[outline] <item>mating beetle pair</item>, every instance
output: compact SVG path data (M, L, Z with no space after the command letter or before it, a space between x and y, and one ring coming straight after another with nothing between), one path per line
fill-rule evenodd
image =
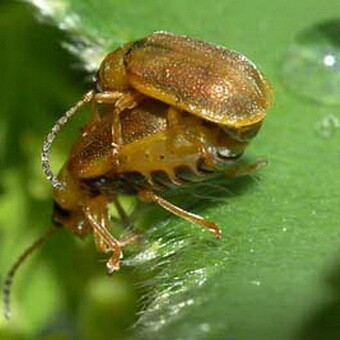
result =
M272 102L272 89L262 73L245 57L239 53L190 38L163 32L157 32L143 39L124 45L108 55L99 68L94 90L90 91L58 121L46 139L43 147L42 162L45 174L54 187L54 202L53 220L55 226L62 226L81 238L93 233L98 250L111 254L106 264L110 273L118 269L122 247L134 239L133 235L124 240L117 240L111 234L108 204L113 203L125 221L126 215L117 198L118 194L136 194L142 201L156 203L177 216L206 227L219 239L221 232L216 224L173 205L161 197L161 192L171 187L189 185L194 181L207 179L207 174L224 171L242 155L249 142L257 133ZM52 142L61 128L76 111L86 103L91 103L91 120L82 130L81 136L75 144L68 160L56 178L49 167L49 153ZM8 288L19 263L31 252L35 245L22 256L9 273L6 283ZM260 164L256 164L237 170L230 168L229 174L245 173Z

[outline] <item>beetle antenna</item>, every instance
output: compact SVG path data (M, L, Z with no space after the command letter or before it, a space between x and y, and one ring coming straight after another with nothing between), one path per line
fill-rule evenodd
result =
M14 277L17 271L23 262L38 248L56 232L59 229L55 227L51 227L43 234L37 239L27 248L23 252L12 265L6 274L5 279L3 285L3 309L4 317L9 321L11 318L11 312L10 301L11 289Z
M90 102L94 96L94 90L90 90L90 91L86 93L80 101L79 101L72 107L67 111L65 113L62 117L57 120L51 131L44 140L42 150L41 156L41 160L43 171L46 177L50 182L55 189L60 189L64 186L53 173L51 167L49 159L50 154L50 150L53 142L60 130L76 112L76 111L86 103Z

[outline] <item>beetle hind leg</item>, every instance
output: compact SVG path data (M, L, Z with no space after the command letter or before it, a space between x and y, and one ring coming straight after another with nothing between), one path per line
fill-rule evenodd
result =
M159 205L171 213L188 221L202 226L215 234L215 239L220 239L222 232L218 226L214 223L208 220L207 220L200 216L189 212L174 205L162 198L157 195L151 191L147 190L141 190L138 195L141 200L148 203L155 203Z
M260 158L254 162L247 164L228 168L225 172L225 175L230 178L232 178L244 176L248 175L256 171L266 165L267 165L267 160L264 158Z

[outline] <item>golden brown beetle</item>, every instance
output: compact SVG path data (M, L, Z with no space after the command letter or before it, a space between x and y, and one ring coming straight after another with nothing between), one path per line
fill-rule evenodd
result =
M134 239L134 235L120 242L110 234L109 203L115 204L123 219L127 218L117 199L118 194L137 194L142 201L156 203L176 215L207 228L215 233L217 239L222 234L216 224L173 205L158 195L169 187L184 185L198 179L206 179L206 174L227 170L230 175L244 174L261 164L255 163L239 169L230 168L230 164L240 157L248 143L257 133L272 102L271 87L260 71L244 56L236 52L186 37L163 32L159 32L137 41L124 45L108 55L100 66L94 90L89 92L57 122L45 141L43 148L42 161L45 174L55 188L53 220L55 226L62 226L78 236L83 237L93 232L98 250L111 254L106 266L110 273L118 269L122 246ZM75 144L68 160L57 177L52 174L48 161L50 147L59 130L84 103L92 103L92 114L90 122L83 128L81 136ZM32 251L32 246L17 262L10 271L5 284L7 300L10 283L19 264Z

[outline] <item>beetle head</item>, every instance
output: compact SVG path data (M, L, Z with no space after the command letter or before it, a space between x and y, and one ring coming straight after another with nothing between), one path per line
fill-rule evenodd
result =
M52 222L55 227L61 227L66 229L74 234L79 237L83 238L88 234L90 230L90 226L86 218L83 209L79 206L76 210L71 210L64 208L55 200L53 205Z
M63 186L62 189L55 189L54 196L54 202L52 218L53 224L57 227L63 227L79 237L83 237L87 235L90 230L90 226L85 217L84 209L85 203L91 193L80 185L78 181L74 180L65 166L61 171L58 177Z

